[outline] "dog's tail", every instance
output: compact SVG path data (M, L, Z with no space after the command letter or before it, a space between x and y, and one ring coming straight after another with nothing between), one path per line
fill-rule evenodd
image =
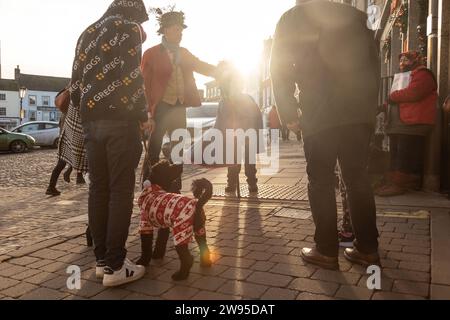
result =
M192 186L192 191L195 197L199 200L197 204L198 207L201 208L211 199L213 192L213 187L210 181L204 178L193 181Z

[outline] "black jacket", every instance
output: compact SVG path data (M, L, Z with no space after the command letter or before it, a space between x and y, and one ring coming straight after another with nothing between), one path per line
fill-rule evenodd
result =
M141 50L142 45L140 23L149 19L142 0L115 0L101 19L87 28L82 34L78 40L72 74L71 91L71 98L75 106L79 106L83 123L98 120L112 120L141 121L147 120L146 101L140 68Z
M283 125L298 117L298 107L302 110L301 125L305 136L338 126L353 124L374 124L378 99L379 75L378 54L373 32L367 28L367 16L351 6L317 0L298 5L285 13L281 18L277 26L272 49L271 70L275 98ZM294 96L297 84L300 91L299 104Z
M224 139L224 154L226 154L226 147L231 142L227 140L226 130L231 129L236 130L241 129L245 132L250 129L254 129L257 135L257 139L253 141L255 145L254 146L257 154L264 152L265 148L264 144L261 144L260 136L260 132L263 128L262 114L258 106L252 97L246 94L241 94L234 98L232 103L229 99L223 99L220 101L215 127L222 132Z

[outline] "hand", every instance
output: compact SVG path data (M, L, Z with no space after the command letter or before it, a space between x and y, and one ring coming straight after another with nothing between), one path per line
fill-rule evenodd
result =
M151 118L149 118L148 121L145 122L140 124L141 128L141 130L149 132L149 134L152 134L156 127L156 125L155 121Z
M301 123L297 120L292 122L291 122L286 125L288 129L294 132L298 132L301 131L300 124Z

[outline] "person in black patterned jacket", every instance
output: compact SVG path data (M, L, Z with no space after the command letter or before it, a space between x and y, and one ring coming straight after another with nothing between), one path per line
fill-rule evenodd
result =
M141 24L149 19L142 0L114 0L101 19L88 27L82 34L78 40L72 74L71 91L71 99L74 105L79 106L85 139L90 177L89 200L89 224L94 242L94 250L97 261L96 273L98 278L103 278L103 286L116 286L136 280L144 276L145 268L131 263L126 257L125 244L128 236L133 204L135 180L135 174L142 152L142 144L140 140L140 128L148 128L147 106L140 68L142 38L143 34Z

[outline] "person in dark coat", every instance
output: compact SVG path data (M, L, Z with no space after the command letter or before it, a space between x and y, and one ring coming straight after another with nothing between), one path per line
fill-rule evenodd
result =
M344 256L352 262L364 265L380 264L378 252L378 232L376 224L376 210L374 198L367 171L370 139L374 131L378 99L379 79L379 59L373 32L367 28L367 15L348 5L326 1L311 1L298 1L297 5L282 16L277 26L273 42L271 69L275 98L282 123L287 124L291 130L297 131L300 127L299 112L299 105L294 95L297 85L300 92L301 122L309 183L308 189L311 209L316 227L315 238L316 248L303 248L301 256L307 262L331 269L338 269L338 247L337 213L335 193L335 165L339 161L348 196L349 208L356 238L353 249L345 249Z
M215 128L220 130L224 137L224 147L233 142L235 147L234 151L236 164L228 167L228 177L227 186L225 191L229 193L236 192L241 165L237 157L237 153L242 151L236 147L237 141L236 136L234 142L227 141L226 136L226 130L231 129L236 130L241 129L245 132L250 129L255 130L257 139L253 141L246 140L244 150L245 156L244 160L245 172L247 178L248 188L250 193L254 193L258 192L257 180L256 158L256 154L261 152L259 136L260 131L263 127L262 115L258 106L251 96L243 93L243 79L234 67L229 62L221 62L217 67L221 74L218 78L221 96Z
M128 236L133 206L135 183L135 172L140 160L142 152L140 129L149 129L144 83L140 68L143 36L140 25L149 19L143 0L114 0L106 12L97 22L92 24L83 32L78 41L73 66L71 85L71 100L74 106L79 107L87 152L89 177L89 225L95 245L94 251L97 261L96 276L103 279L103 285L108 287L117 286L140 279L145 273L145 268L134 264L126 259L127 251L125 246Z

